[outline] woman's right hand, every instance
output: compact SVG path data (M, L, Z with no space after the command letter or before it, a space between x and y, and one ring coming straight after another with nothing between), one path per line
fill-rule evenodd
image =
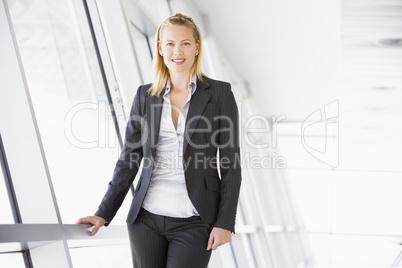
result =
M94 227L91 232L91 236L93 236L98 232L99 228L103 226L106 222L106 220L101 217L95 216L86 216L88 217L81 218L75 223L78 224L92 224Z

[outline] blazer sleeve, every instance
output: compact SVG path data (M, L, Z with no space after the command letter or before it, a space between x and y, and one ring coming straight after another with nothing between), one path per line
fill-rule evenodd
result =
M104 218L106 221L105 227L109 224L117 212L130 188L137 173L143 156L142 148L141 121L142 120L141 113L141 85L137 90L132 106L126 129L125 138L123 149L117 162L114 171L112 179L109 183L107 191L103 198L101 203L94 215Z
M241 181L241 174L239 134L239 119L237 105L229 83L225 83L229 86L224 88L222 100L221 104L219 146L220 170L221 176L220 201L217 218L214 226L229 230L234 233L235 220L239 196Z

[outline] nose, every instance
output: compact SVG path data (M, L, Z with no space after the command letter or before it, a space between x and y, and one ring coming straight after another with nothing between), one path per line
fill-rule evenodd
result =
M179 55L183 52L181 52L181 48L178 46L176 46L174 52L175 55Z

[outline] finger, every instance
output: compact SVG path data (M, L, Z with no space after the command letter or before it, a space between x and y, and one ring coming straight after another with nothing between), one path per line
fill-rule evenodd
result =
M84 217L86 218L81 218L75 223L78 224L82 224L89 223L88 217Z
M101 226L96 226L92 229L91 234L91 236L94 236L98 231L100 227Z
M212 246L212 250L215 250L221 245L223 244L220 242L219 243L217 239L215 239L213 245Z
M87 224L96 225L98 223L97 219L91 216L87 216L89 217L85 217L80 219L75 223L78 224Z
M214 240L214 235L211 231L209 238L207 248L207 250L210 250L213 244Z

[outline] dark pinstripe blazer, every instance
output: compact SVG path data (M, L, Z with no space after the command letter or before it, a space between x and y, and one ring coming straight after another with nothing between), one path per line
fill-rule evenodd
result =
M215 227L223 228L234 232L235 219L241 181L238 116L237 106L229 83L224 82L204 77L201 81L197 79L197 88L191 99L186 121L183 146L183 161L186 185L189 197L203 221ZM115 168L113 176L106 193L95 215L102 217L109 223L115 215L130 187L140 167L141 159L142 163L141 174L135 192L127 220L128 224L134 222L140 210L150 182L158 138L164 90L159 96L151 96L146 93L151 84L139 86L135 97L127 126L124 147ZM218 165L216 159L218 148L220 164Z

